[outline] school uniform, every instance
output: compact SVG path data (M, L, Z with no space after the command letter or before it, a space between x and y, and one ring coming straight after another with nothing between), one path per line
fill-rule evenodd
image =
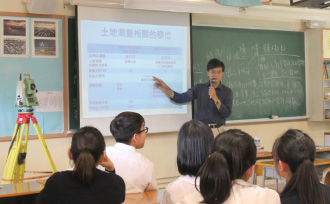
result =
M297 194L295 193L293 193L287 196L282 196L280 197L281 201L281 204L299 204ZM322 183L322 188L324 193L326 204L330 204L330 186L324 185Z
M196 177L187 175L181 175L179 178L172 182L167 185L164 194L162 202L162 204L176 204L182 202L183 202L184 197L188 194L198 192L196 188L197 187L199 190L199 178L196 179ZM195 185L195 179L196 180L196 187Z
M277 204L281 204L280 199L280 198L277 192L271 189L265 188L260 187L256 185L253 185L241 179L236 179L238 180L233 181L233 184L229 198L222 204ZM203 200L203 199L200 193L196 193L185 196L183 204L184 203L197 204Z
M72 171L68 171L58 172L54 174L46 181L44 189L40 193L36 201L37 204L88 204L93 203L102 204L106 204L110 203L115 204L120 204L124 202L125 198L125 183L121 177L113 173L109 173L97 170L94 176L92 183L88 186L81 183L74 175Z
M136 151L135 147L121 143L117 143L113 146L106 148L106 154L114 164L115 168L117 174L122 177L126 185L126 194L131 193L138 193L157 189L157 184L155 176L154 167L153 163L151 162L141 154Z

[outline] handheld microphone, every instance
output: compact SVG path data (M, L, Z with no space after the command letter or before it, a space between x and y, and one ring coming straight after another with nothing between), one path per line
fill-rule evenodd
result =
M212 88L215 82L215 79L210 79L210 85ZM211 95L210 98L211 100Z
M210 79L210 84L212 88L215 82L215 79Z

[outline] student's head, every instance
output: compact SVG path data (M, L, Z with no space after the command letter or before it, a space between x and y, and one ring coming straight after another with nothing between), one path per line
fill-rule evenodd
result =
M125 144L134 146L136 148L143 148L145 140L146 134L148 132L148 128L144 127L145 123L144 119L140 114L133 112L122 112L113 119L110 125L110 131L114 137L116 141L116 142L123 143Z
M75 166L73 171L75 176L79 179L81 183L89 185L92 181L96 170L96 166L100 160L104 152L105 148L105 143L104 138L100 131L93 127L88 126L80 128L73 136L72 139L71 147L69 151L69 158L74 160Z
M209 155L211 151L211 143L213 140L213 134L209 126L202 122L197 120L191 120L191 121L184 123L180 129L178 136L177 145L177 163L178 169L181 175L185 175L196 176L199 169L202 165L204 161Z
M324 198L318 177L318 175L313 163L315 158L315 145L312 139L306 134L300 131L301 130L290 129L275 141L272 152L275 162L275 168L279 175L289 180L282 193L283 196L288 195L293 192L297 193L297 198L299 199L299 203L304 204L321 204L325 203L323 199Z
M207 74L209 78L210 79L214 79L216 83L221 81L221 79L225 70L225 66L223 62L215 58L209 61L207 65Z
M221 203L225 202L229 197L232 186L232 181L236 179L242 179L246 180L252 175L255 162L256 162L256 147L253 138L248 134L238 129L232 129L219 134L212 143L212 152L200 169L197 176L200 176L200 191L206 204Z

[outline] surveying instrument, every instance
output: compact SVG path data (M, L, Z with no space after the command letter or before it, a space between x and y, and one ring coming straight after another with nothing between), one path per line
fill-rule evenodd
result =
M40 178L47 176L43 176L28 178L24 179L26 156L30 121L31 119L35 129L44 151L51 167L53 173L57 172L55 166L48 149L36 119L33 115L33 106L38 106L38 101L36 95L37 91L36 86L32 77L31 74L20 74L19 79L16 90L16 101L15 106L20 108L18 110L18 115L13 135L9 149L4 173L3 175L2 184L18 183L22 183L23 180ZM23 139L24 131L25 135L24 142ZM41 172L44 173L51 173L49 172Z

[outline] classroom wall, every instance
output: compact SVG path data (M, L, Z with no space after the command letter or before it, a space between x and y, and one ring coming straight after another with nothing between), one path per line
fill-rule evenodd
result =
M145 146L142 150L138 150L155 164L156 172L156 176L160 185L163 186L168 182L172 180L179 175L176 168L176 144L177 132L149 134L148 133ZM296 129L300 129L309 134L314 140L317 145L324 145L324 132L330 132L330 126L328 122L291 121L289 122L261 123L238 125L231 125L225 128L238 128L249 133L254 137L261 137L261 146L270 151L273 143L275 139L288 129L292 128ZM301 30L305 29L301 22L297 20L274 19L256 18L246 17L242 15L238 17L234 17L218 16L197 14L193 16L193 24L200 24L243 27L274 28L288 30ZM70 145L71 137L64 138L54 138L46 139L47 145L58 171L63 170L70 167L70 163L67 157L67 151ZM39 140L29 140L26 166L26 170L51 170L42 148ZM8 1L4 0L0 0L0 11L17 12L28 12L21 0L14 0ZM10 143L11 142L0 142L0 176L2 176ZM63 7L61 0L57 8L57 14L70 16L74 15L74 10L71 5ZM105 137L107 146L115 144L113 137ZM148 120L145 125L148 126Z
M28 11L26 7L26 3L23 2L23 0L9 0L11 1L5 0L0 0L0 11L3 12L15 12L28 13ZM75 16L74 7L70 5L64 5L63 2L65 0L58 0L58 3L56 7L56 14L58 15L60 15ZM31 0L32 3L33 0Z

